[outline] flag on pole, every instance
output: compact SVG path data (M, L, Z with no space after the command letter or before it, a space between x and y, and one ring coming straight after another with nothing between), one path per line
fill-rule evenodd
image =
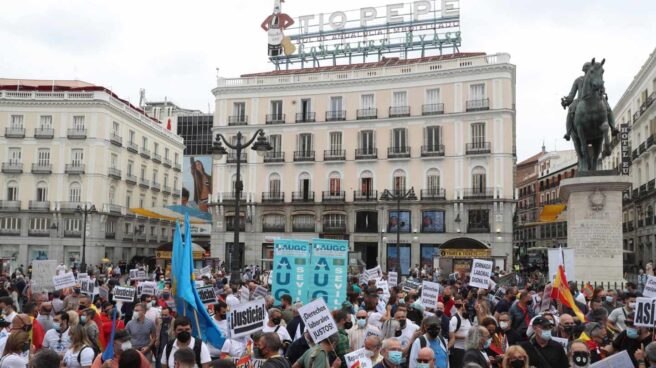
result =
M114 358L114 342L116 325L117 311L117 307L115 307L114 309L113 307L112 326L110 340L107 345L102 355L101 359L104 363L106 361Z
M182 237L180 228L179 221L176 221L176 225L173 238L173 251L171 267L172 283L172 290L171 294L175 296L177 287L177 276L180 268L179 259L182 255Z
M573 310L573 311L582 323L586 322L585 316L583 314L579 309L576 304L569 287L565 274L563 265L559 265L558 272L557 272L553 286L551 298L559 301L565 306Z
M167 126L167 130L169 130L170 132L171 128L171 120L172 119L168 118Z

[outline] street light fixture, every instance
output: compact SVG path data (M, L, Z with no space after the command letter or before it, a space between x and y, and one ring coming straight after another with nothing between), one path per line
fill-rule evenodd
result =
M396 233L397 237L396 246L396 251L398 259L397 263L398 267L397 272L401 272L400 255L400 229L402 224L400 221L400 205L402 200L417 200L417 197L414 191L414 187L412 187L407 191L396 190L392 191L385 189L380 199L384 201L397 201L397 217L399 221L396 225Z
M84 204L84 206L78 205L77 208L77 212L81 213L83 217L83 222L82 235L83 239L82 250L82 254L80 268L80 272L85 273L87 272L86 257L86 231L87 215L93 214L97 212L95 205Z
M232 285L239 285L241 282L241 262L243 250L239 243L240 219L240 199L243 188L240 171L242 150L252 146L251 149L255 151L261 156L272 150L272 146L268 141L263 130L259 128L252 137L245 142L245 138L241 132L237 132L236 136L236 140L234 144L229 142L223 134L217 134L213 143L212 152L216 159L218 160L228 153L224 145L236 152L236 178L234 191L235 197L235 202L233 222L234 230L234 238L231 252L226 248L226 262L228 262L231 276L230 280Z

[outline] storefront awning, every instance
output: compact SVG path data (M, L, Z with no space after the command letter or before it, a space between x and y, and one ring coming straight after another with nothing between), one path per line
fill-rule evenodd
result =
M195 224L207 224L211 223L211 214L192 208L179 205L174 205L174 206L147 208L131 208L130 211L137 215L155 219L173 221L179 220L180 222L184 221L185 214L189 214L190 223Z
M440 246L440 258L491 258L491 250L490 246L476 239L465 237L461 237L448 240Z
M541 213L539 218L541 222L551 222L556 221L559 215L566 209L566 205L562 204L556 204L554 205L544 205Z

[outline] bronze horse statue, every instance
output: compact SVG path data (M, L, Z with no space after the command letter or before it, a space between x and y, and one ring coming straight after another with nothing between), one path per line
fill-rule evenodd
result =
M604 59L598 64L593 57L589 68L584 77L579 96L579 100L574 112L572 139L578 159L578 172L595 171L603 148L604 155L609 155L608 139L609 125L607 119L608 114L607 105L604 98L604 82L603 77L604 71L603 66L606 60Z

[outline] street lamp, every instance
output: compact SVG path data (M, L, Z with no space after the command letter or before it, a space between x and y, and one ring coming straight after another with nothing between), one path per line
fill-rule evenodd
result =
M229 267L231 275L230 281L234 285L239 285L241 282L241 273L240 273L243 250L239 243L240 219L240 198L243 187L240 176L241 156L242 151L252 145L252 150L256 151L259 155L263 155L267 152L272 150L272 146L268 141L262 129L258 129L252 137L243 143L244 137L241 132L237 132L235 144L230 143L223 134L217 134L213 145L212 152L219 161L227 152L223 144L236 152L236 163L235 200L233 223L234 229L234 238L231 252L229 257L226 248L226 259L229 263Z
M397 265L398 267L397 272L401 272L400 255L400 229L402 224L400 220L400 205L402 200L417 200L417 197L414 191L414 187L412 187L407 191L396 190L392 191L385 189L380 199L384 201L397 201L397 216L396 233L397 237L396 246L396 251L398 259Z
M87 216L97 212L95 205L84 204L84 206L78 205L77 208L77 212L81 213L83 217L83 222L82 235L83 239L82 250L82 255L81 259L80 272L84 273L87 272L86 257L86 230Z

